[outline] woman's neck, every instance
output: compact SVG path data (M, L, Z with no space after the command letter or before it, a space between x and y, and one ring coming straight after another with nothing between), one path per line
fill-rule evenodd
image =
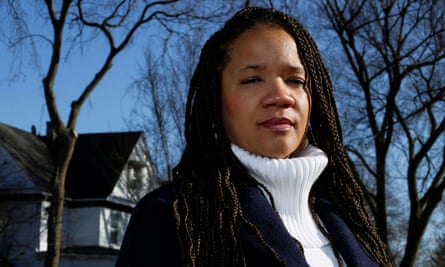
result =
M309 204L309 199L311 188L327 165L328 159L324 152L317 148L309 145L306 149L300 152L298 157L285 159L276 159L263 157L254 155L242 149L235 145L232 145L232 150L237 157L245 166L251 175L270 192L276 209L284 224L291 236L298 240L304 248L312 248L326 246L329 242L326 237L322 234L313 217Z

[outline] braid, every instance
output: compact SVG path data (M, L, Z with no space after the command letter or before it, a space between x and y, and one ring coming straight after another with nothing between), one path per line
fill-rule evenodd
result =
M221 109L221 78L222 72L229 58L231 43L245 31L259 24L275 25L287 31L296 41L298 50L308 78L308 90L312 107L307 136L310 142L325 151L329 158L329 164L313 189L313 196L320 194L327 195L356 236L381 266L389 266L389 259L385 246L379 238L371 220L360 186L353 178L343 145L339 120L333 95L333 88L329 76L313 39L301 24L288 15L271 9L257 8L245 8L240 11L205 43L199 61L191 81L187 102L185 121L185 132L186 146L180 162L173 171L175 194L174 211L177 223L177 235L181 245L183 266L246 266L246 261L243 254L238 224L243 223L257 236L259 241L279 263L284 264L272 247L266 242L258 228L244 216L239 197L248 184L260 185L251 177L236 159L230 148L230 141L226 135L222 120Z
M184 266L245 266L241 248L238 225L241 209L237 191L231 179L230 169L226 158L228 141L224 134L220 111L220 95L219 74L215 71L217 67L212 55L216 40L211 38L203 50L199 64L192 79L187 103L185 136L187 141L187 145L180 163L174 170L174 176L175 192L177 197L174 207L177 224L177 231L181 246Z
M330 81L330 78L315 43L307 31L300 25L296 23L295 28L300 28L295 31L295 35L301 59L307 70L310 78L312 102L317 104L312 107L310 123L311 125L308 136L311 142L316 144L320 148L325 151L329 158L329 164L327 169L319 180L316 188L320 189L327 190L327 194L352 231L365 247L380 264L384 266L390 266L390 260L385 245L380 239L372 221L371 217L365 204L366 202L361 188L353 176L346 154L342 140L341 128L333 94L333 87Z

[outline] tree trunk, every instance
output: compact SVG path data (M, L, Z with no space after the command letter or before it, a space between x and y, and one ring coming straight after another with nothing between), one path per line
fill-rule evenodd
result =
M407 238L407 242L405 248L405 252L400 264L400 267L410 267L414 266L415 262L418 252L420 244L421 238L425 229L425 225L419 225L420 223L418 219L414 218L412 218L412 214L410 220L409 225L409 229Z
M55 172L50 183L51 191L50 205L48 211L48 221L47 252L45 258L45 267L59 267L60 256L62 245L62 224L65 193L65 183L67 171L74 151L74 147L77 139L77 135L69 129L63 128L63 130L59 130L53 143L54 152L52 151L55 168Z
M376 207L377 213L375 219L378 232L383 242L387 244L388 242L388 227L387 223L386 200L386 179L385 160L387 155L381 150L382 143L381 141L377 143L375 148L377 152L377 159L376 163L377 167L376 173L377 173L376 181L377 185L376 200Z

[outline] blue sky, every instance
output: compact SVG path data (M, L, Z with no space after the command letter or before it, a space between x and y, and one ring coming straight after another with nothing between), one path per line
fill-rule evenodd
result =
M163 28L153 20L138 30L134 36L132 44L115 58L113 66L82 107L77 123L77 133L139 130L141 129L129 129L126 122L131 119L129 115L131 110L134 106L135 100L129 89L134 78L138 78L139 69L138 64L143 64L144 50L148 47L153 51L163 48L158 42L162 33ZM0 25L0 51L1 55L0 68L0 122L28 131L35 125L39 134L44 134L46 130L46 123L49 119L44 98L41 79L47 70L49 47L48 43L42 39L37 39L37 47L39 54L43 54L40 59L40 69L34 65L34 59L27 54L23 54L24 61L21 70L26 75L11 81L11 71L16 71L19 60L8 48L6 38L14 28L5 17ZM61 65L55 87L56 99L62 119L66 123L69 113L70 103L77 98L103 62L103 58L108 49L103 39L97 38L91 43L84 46L81 53L77 48L70 53L68 60ZM21 12L31 16L29 27L30 33L50 36L48 21L36 15L46 11L41 5L23 5ZM0 12L7 12L7 7L0 2ZM91 36L91 32L81 37L86 40ZM209 12L216 8L212 3L210 8L205 9ZM73 37L66 32L68 28L65 28L65 37ZM62 56L66 55L66 46ZM23 52L30 52L24 48ZM218 4L224 5L224 2Z
M124 117L128 118L128 114L131 107L132 99L127 89L131 81L132 70L135 69L136 58L130 57L125 60L119 58L115 65L101 83L95 90L83 107L78 120L77 128L79 133L90 132L117 131L127 130L124 121ZM0 69L0 122L8 124L24 130L29 130L32 124L36 126L38 133L45 133L48 117L42 88L41 79L37 73L27 70L27 77L10 83L8 75L9 71L7 61L11 60L10 55L5 47L1 47L0 53L4 54ZM62 82L58 82L59 87L56 93L56 97L62 118L66 121L69 110L69 106L72 100L78 97L80 93L79 88L85 87L85 82L77 78L83 74L93 74L87 70L83 72L80 70L88 64L76 63L80 65L69 75L65 74Z
M83 106L77 124L77 129L79 133L129 130L124 121L129 118L129 111L133 106L134 99L128 89L138 70L138 66L143 60L145 45L141 42L137 42L117 56L111 69ZM46 130L46 123L49 119L44 98L41 79L47 68L47 57L41 55L40 62L41 69L35 66L29 55L24 54L25 59L21 70L24 74L17 79L11 80L11 72L17 70L18 58L13 56L3 40L0 44L0 52L2 56L0 63L0 122L28 131L35 125L39 134L44 134ZM78 52L73 52L67 61L61 65L55 87L56 100L63 120L66 123L69 113L70 103L80 95L82 90L97 71L101 64L106 51L105 43L99 39L90 46L86 46L82 53ZM41 41L38 45L39 53L47 51L48 45ZM141 34L136 34L137 40L141 41Z

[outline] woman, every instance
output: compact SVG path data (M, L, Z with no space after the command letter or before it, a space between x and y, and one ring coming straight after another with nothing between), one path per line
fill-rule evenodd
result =
M384 245L379 238L366 209L362 191L353 177L346 157L330 79L313 40L307 31L293 18L276 10L261 8L247 8L240 11L209 39L205 45L190 85L186 114L186 147L180 162L173 170L174 182L149 194L136 206L115 266L344 266L390 266L390 261Z

